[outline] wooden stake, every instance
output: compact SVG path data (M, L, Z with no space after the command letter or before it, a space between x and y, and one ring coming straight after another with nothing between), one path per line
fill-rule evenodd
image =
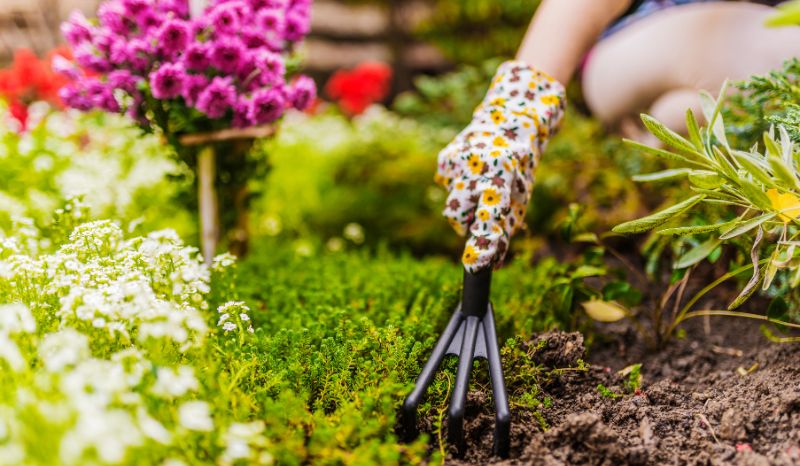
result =
M198 185L198 196L200 216L201 236L201 251L206 264L210 265L216 252L220 232L218 206L218 199L215 185L216 175L216 155L212 147L206 146L201 149L198 155L197 165Z

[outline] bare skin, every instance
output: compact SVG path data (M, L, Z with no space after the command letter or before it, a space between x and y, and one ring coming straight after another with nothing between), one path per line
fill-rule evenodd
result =
M598 37L631 5L631 0L543 0L516 57L550 74L563 83L568 82L588 53L582 76L584 96L593 114L609 128L620 130L628 137L647 139L638 122L638 113L649 113L676 131L684 131L684 115L687 108L699 109L698 91L703 89L716 93L726 79L738 80L779 68L784 60L800 55L800 28L766 28L763 20L774 11L766 6L742 2L711 2L677 6L653 13L598 43Z

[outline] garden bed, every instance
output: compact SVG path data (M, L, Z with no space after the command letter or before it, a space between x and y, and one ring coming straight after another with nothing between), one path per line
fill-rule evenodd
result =
M587 372L569 372L543 390L553 405L539 410L548 428L542 430L542 421L529 410L515 409L511 459L503 461L490 457L493 422L491 413L475 412L476 406L491 406L482 399L485 392L471 392L473 415L470 424L470 451L461 462L450 458L452 464L632 465L636 464L747 465L790 465L800 463L800 371L795 363L800 349L795 345L770 344L751 322L733 319L716 319L709 322L695 320L686 325L687 335L659 352L645 352L632 331L621 327L616 339L596 345L588 359L590 366ZM642 363L643 382L640 390L614 398L597 389L599 383L616 393L622 393L624 380L616 371L638 362ZM583 341L579 334L554 333L547 336L554 348L566 348L567 353L576 354L575 344Z

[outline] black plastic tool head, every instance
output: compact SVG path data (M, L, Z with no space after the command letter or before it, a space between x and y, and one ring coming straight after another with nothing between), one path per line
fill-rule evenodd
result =
M448 441L455 446L458 456L465 453L464 417L468 387L474 359L482 356L488 360L496 411L496 421L494 439L494 453L504 459L508 456L510 445L510 428L511 420L495 327L493 311L489 299L491 283L491 269L474 275L465 271L462 300L436 344L430 357L421 371L414 389L404 402L400 414L401 434L404 440L411 441L418 435L417 422L417 409L427 389L431 383L444 357L449 354L459 356L459 362L448 417Z

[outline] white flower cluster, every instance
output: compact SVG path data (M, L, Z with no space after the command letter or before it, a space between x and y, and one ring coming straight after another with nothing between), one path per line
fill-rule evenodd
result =
M73 112L52 112L41 118L32 118L30 131L20 132L3 122L8 112L0 101L0 216L5 213L12 217L29 217L45 221L64 198L83 196L94 215L102 215L131 220L141 215L145 207L158 208L174 193L174 187L169 183L168 176L181 174L186 168L174 160L156 136L143 136L126 119L107 115L83 115Z
M0 305L0 465L59 464L71 465L137 463L137 452L147 452L147 458L166 464L192 464L192 457L180 458L180 446L196 444L198 436L207 436L210 442L225 445L218 463L227 465L244 459L253 462L270 459L256 425L238 424L219 417L226 411L226 400L211 390L198 375L216 377L207 371L216 364L203 342L214 337L208 326L209 271L194 248L184 246L174 232L165 231L127 240L116 223L102 221L79 225L56 253L36 255L26 251L19 238L0 238L0 298L9 304ZM219 308L243 335L252 330L246 304L233 301ZM217 271L234 265L230 256L216 260Z
M235 301L224 304L218 308L219 317L217 324L225 333L242 332L254 333L254 329L249 315L250 309L244 302Z

